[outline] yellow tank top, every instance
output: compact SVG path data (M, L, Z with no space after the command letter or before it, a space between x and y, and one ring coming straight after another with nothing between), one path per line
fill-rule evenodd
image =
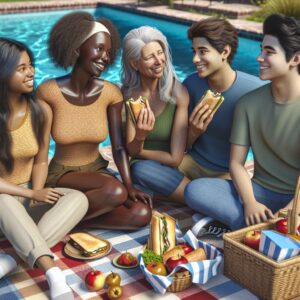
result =
M44 82L37 88L37 97L48 103L52 109L53 115L51 134L56 144L56 149L54 158L57 162L66 166L79 166L91 163L96 160L99 155L98 145L104 141L108 134L107 117L107 110L109 105L123 101L123 97L119 88L108 81L104 81L103 89L97 100L90 104L82 106L74 105L67 100L62 93L55 79Z
M31 118L31 112L30 108L28 108L22 124L16 129L10 131L12 144L11 149L12 156L14 159L14 167L11 173L8 174L5 170L3 166L0 165L0 177L6 180L11 183L18 184L22 184L30 181L33 167L34 158L37 154L39 149L37 141L32 127Z

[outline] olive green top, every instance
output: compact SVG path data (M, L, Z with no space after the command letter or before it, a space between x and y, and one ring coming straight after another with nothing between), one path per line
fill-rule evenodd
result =
M165 107L162 113L157 116L155 120L155 124L153 129L148 135L145 140L143 149L148 150L156 150L161 151L170 152L170 144L173 124L176 108L176 104L171 104L173 103L168 102ZM137 161L136 159L131 159L131 164Z
M254 173L253 180L264 187L273 191L285 194L293 194L295 190L298 176L300 172L300 97L293 101L283 104L275 102L272 95L270 83L249 93L240 99L236 107L230 141L231 143L246 146L251 146L254 154Z

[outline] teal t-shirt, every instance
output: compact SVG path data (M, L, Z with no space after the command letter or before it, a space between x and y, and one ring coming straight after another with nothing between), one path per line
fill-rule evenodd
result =
M222 93L224 97L224 101L215 114L205 133L199 137L188 151L188 152L198 164L210 170L222 172L229 172L230 144L229 140L235 106L239 99L248 92L266 84L257 77L243 72L237 71L236 74L236 79L230 88ZM202 79L198 75L198 73L193 73L184 80L183 85L187 88L190 98L190 103L189 112L191 113L203 95L209 87L207 78Z
M287 194L293 194L295 191L297 180L300 173L300 97L293 101L285 104L276 103L273 98L271 91L271 85L268 84L244 96L239 102L236 107L230 141L231 143L246 146L251 146L254 154L254 173L253 180L266 188L276 192Z

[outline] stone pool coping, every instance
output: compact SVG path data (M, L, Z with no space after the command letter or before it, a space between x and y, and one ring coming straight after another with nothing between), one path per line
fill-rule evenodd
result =
M50 1L28 2L14 2L0 3L0 14L24 13L56 10L65 9L75 9L104 6L118 9L149 16L181 23L189 25L193 22L210 17L209 16L196 13L172 9L167 6L154 4L142 3L137 6L137 1L133 0L71 0L73 1L65 0L48 0ZM248 37L248 38L261 39L262 29L262 24L256 22L239 19L228 19L239 31L241 35Z

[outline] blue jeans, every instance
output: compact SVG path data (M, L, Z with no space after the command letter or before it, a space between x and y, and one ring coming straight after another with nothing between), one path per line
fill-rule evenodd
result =
M244 219L244 211L242 202L231 180L218 179L204 178L194 180L188 184L184 192L186 204L196 211L200 213L213 218L225 224L234 230L242 228L246 226ZM255 197L257 201L263 204L270 209L274 213L288 204L292 199L294 195L277 193L265 188L258 184L252 181L252 185Z
M131 166L131 172L132 178L134 183L139 185L145 191L149 190L156 195L168 196L172 194L177 188L185 176L176 168L165 165L157 161L153 160L139 160L141 161L134 162Z

